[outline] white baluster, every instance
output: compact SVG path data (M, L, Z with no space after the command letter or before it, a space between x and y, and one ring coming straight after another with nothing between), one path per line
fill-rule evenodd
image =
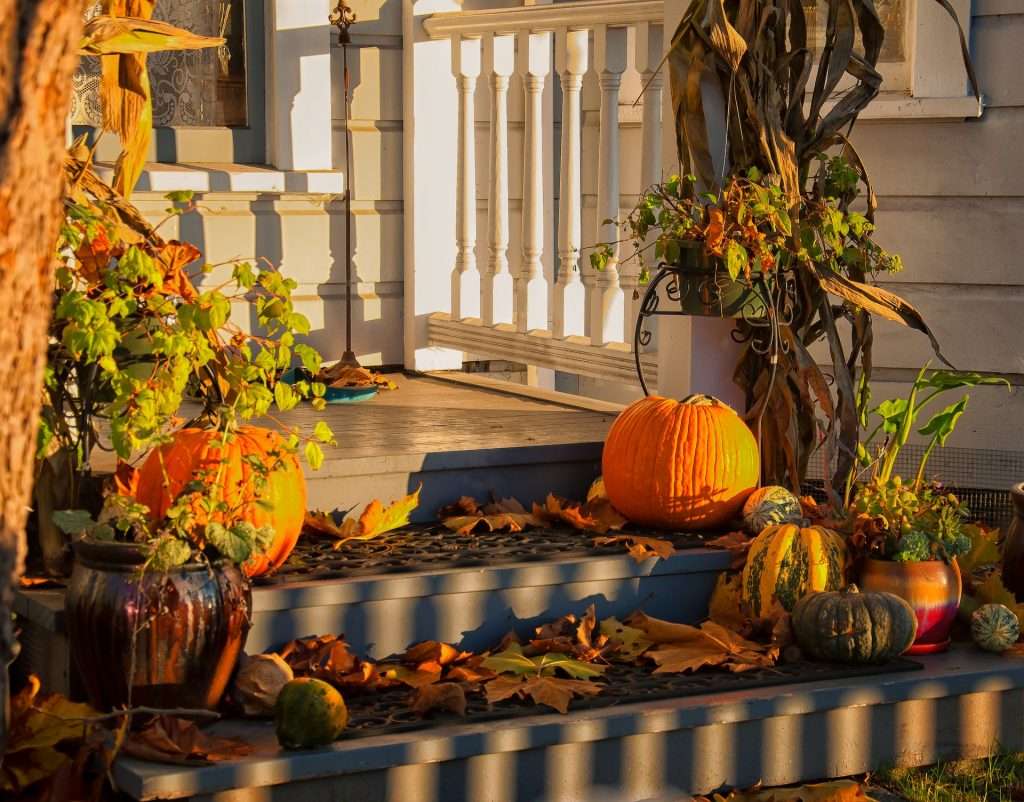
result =
M620 237L618 220L620 203L619 148L619 93L621 78L626 62L626 29L596 26L594 33L595 47L594 64L601 90L600 135L598 176L597 227L600 242L615 243ZM612 255L605 269L597 274L594 288L590 298L590 340L596 345L624 341L624 303L623 292L619 282L619 264L620 248L616 243L612 248Z
M455 267L452 273L452 316L457 319L480 317L480 275L477 267L476 250L476 170L475 147L475 114L474 97L477 78L480 72L480 39L476 37L453 37L452 46L454 72L459 95L459 138L457 184L457 225L456 229L457 251Z
M550 70L551 33L523 33L519 34L517 54L517 70L522 76L525 94L522 223L522 262L515 278L514 309L516 328L522 332L537 329L548 329L548 287L543 270L544 236L544 201L543 92L545 79Z
M642 126L641 179L641 193L661 180L662 116L662 93L664 80L661 72L656 72L661 56L663 33L661 25L642 21L636 27L636 67L641 76L641 83L646 89L641 101L643 110ZM629 262L620 280L624 291L626 331L627 338L631 338L635 327L643 288L639 286L639 260ZM643 256L649 268L654 269L653 249L647 249ZM653 317L648 323L655 323Z
M487 269L481 274L481 318L485 325L513 322L513 280L509 270L509 206L508 91L514 64L515 39L513 35L496 35L484 40L485 56L490 73L491 99L490 126L488 214L489 257Z
M588 31L558 31L555 48L556 70L561 76L562 95L561 158L558 247L559 251L559 269L553 292L553 326L555 337L584 334L586 292L580 276L581 219L582 209L581 186L581 89L588 62Z

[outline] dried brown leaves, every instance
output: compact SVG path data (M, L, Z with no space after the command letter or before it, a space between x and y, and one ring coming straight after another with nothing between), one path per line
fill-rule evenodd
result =
M778 647L754 642L744 638L737 633L712 621L706 621L699 627L663 621L638 612L631 616L626 623L644 632L646 637L656 645L645 653L645 657L659 664L654 673L693 672L705 667L714 666L737 672L774 665L778 658Z

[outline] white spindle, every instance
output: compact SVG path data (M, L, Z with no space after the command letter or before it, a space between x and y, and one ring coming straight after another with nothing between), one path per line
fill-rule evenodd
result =
M641 85L647 88L642 98L642 114L641 193L661 180L662 101L663 75L657 69L661 58L663 34L662 25L642 21L636 28L636 48L635 57L636 67L641 76ZM639 311L641 288L639 284L639 261L631 261L620 279L624 291L626 331L627 339L631 338ZM645 256L648 266L653 268L653 250L647 250ZM653 318L648 323L655 323Z
M484 41L486 62L490 71L491 102L490 121L488 216L489 258L487 269L481 274L481 318L485 325L513 322L513 280L509 270L509 171L508 130L508 90L514 66L515 41L513 35L494 35Z
M626 64L626 29L599 25L594 30L595 51L594 64L601 90L600 135L598 177L597 222L600 242L614 243L620 238L618 222L620 199L619 130L619 100L621 76ZM590 296L590 340L596 345L624 341L624 301L618 270L620 247L616 244L606 268L596 276L595 286Z
M452 276L452 316L458 319L475 318L480 316L480 275L477 267L476 250L476 214L475 108L474 101L476 82L480 72L480 37L456 37L452 40L453 66L459 97L459 136L457 182L457 223L456 232L457 248L456 261Z
M515 278L514 309L516 328L522 332L537 329L548 329L548 286L543 271L544 233L544 206L543 91L545 79L550 70L551 33L536 33L524 32L519 35L517 54L518 70L522 77L525 93L522 221L522 262Z
M579 265L581 241L581 89L588 62L588 31L558 31L555 48L556 58L556 70L560 74L562 91L561 164L559 202L559 269L553 292L553 327L555 336L583 335L585 315L585 289L581 281Z

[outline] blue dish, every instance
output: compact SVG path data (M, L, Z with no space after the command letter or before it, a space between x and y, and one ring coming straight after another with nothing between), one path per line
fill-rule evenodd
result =
M367 400L375 396L378 391L375 386L368 387L327 387L324 397L327 404L339 404L356 403ZM291 368L281 376L281 380L288 384L293 384L302 380L310 381L311 377L308 372L301 368Z

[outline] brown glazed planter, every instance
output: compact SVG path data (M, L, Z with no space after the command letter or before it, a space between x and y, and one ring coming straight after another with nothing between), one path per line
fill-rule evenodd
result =
M1008 528L1004 544L1002 578L1004 585L1020 600L1024 595L1024 482L1011 488L1014 510L1014 516Z
M243 647L250 625L251 595L249 583L237 566L226 564L214 568L194 563L170 572L139 574L146 555L143 549L133 544L81 541L75 545L76 560L65 599L65 610L71 651L92 705L105 712L121 705L212 709L218 705Z

